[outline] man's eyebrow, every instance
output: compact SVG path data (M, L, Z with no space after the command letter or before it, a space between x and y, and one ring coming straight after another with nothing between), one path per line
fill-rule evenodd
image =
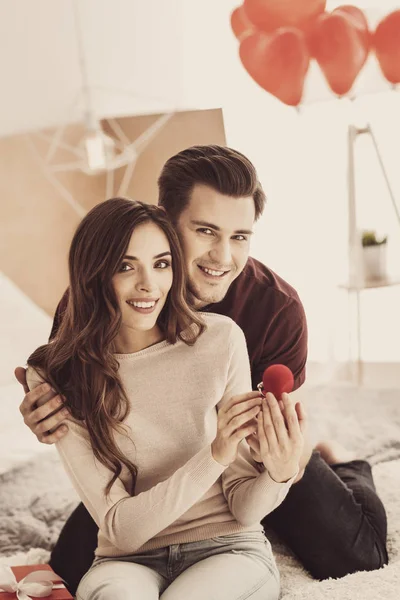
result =
M169 251L158 254L152 258L156 259L161 258L165 256L172 256L170 251ZM125 255L124 258L130 260L135 261L139 260L137 257L129 255Z
M221 228L217 225L206 222L205 221L191 220L191 224L196 225L198 226L212 229L216 231L221 231ZM254 232L251 230L235 230L234 234L253 235Z

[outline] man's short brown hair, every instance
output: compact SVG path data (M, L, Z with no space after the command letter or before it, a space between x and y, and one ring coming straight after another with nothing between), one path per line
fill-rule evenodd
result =
M230 148L216 145L207 145L203 146L194 146L186 149L173 156L166 162L158 179L159 193L159 205L164 207L172 221L176 223L189 202L192 191L196 184L206 185L222 194L235 197L253 197L255 208L255 221L262 215L266 201L266 197L258 178L254 165L241 153Z

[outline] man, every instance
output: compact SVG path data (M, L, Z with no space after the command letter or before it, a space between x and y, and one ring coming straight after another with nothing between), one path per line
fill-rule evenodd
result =
M265 197L254 167L246 157L232 149L216 146L196 146L180 152L167 161L159 178L159 203L167 212L177 228L186 260L190 288L194 296L197 309L227 315L237 322L245 333L250 358L253 390L261 380L265 368L272 364L285 364L293 371L296 390L304 383L307 352L307 325L303 307L295 290L266 266L248 256L253 224L264 211ZM352 572L379 568L387 562L385 511L375 491L370 466L364 461L356 461L340 447L325 443L318 446L317 451L304 451L299 477L281 506L263 520L264 527L274 529L297 555L312 575L317 578L340 577ZM97 527L81 503L68 520L52 553L50 564L67 582L73 594L81 578L91 564L97 541ZM43 443L54 443L67 432L58 426L63 417L57 415L49 416L57 406L57 397L36 409L35 402L45 392L41 386L26 394L20 408L26 423ZM55 335L68 299L67 292L58 306L51 336ZM26 386L24 370L18 367L16 374L20 382ZM258 441L249 437L249 443L256 459ZM301 414L304 428L306 415Z

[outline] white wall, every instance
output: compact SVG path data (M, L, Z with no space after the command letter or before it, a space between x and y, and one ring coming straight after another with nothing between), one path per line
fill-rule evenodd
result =
M44 444L39 444L36 438L26 426L19 411L19 406L24 396L23 390L14 377L14 370L16 366L25 366L27 358L36 347L47 342L51 327L52 320L27 297L6 277L0 271L0 311L1 317L0 358L0 475L7 472L33 458L44 454L55 453L55 448Z
M236 53L231 53L232 35L228 18L237 0L102 0L0 0L0 37L1 41L0 66L2 97L0 117L0 136L53 126L65 121L82 120L83 114L82 81L74 7L78 6L79 26L82 30L84 59L91 88L91 99L98 116L133 115L148 114L176 109L185 110L220 107L222 102L227 63L236 64Z
M0 349L0 387L15 383L14 370L16 366L25 366L28 357L34 349L47 342L51 331L52 319L17 288L4 274L0 272L0 304L1 324Z
M182 22L182 0L145 0L78 0L78 11L83 34L84 55L90 84L98 88L92 92L94 105L98 116L151 113L180 107L180 88L182 84L182 40L184 28ZM83 100L71 111L82 85L75 24L73 0L0 0L0 37L1 41L0 68L2 87L2 97L0 117L0 135L6 135L57 124L67 119L71 121L82 119Z
M7 135L52 124L60 121L79 90L80 82L75 41L72 34L73 22L70 1L66 0L40 0L34 3L27 0L1 0L0 37L1 41L0 66L2 94L0 117L0 135Z

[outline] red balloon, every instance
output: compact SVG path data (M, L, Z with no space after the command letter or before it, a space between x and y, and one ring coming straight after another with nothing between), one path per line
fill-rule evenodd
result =
M369 24L366 16L364 12L359 8L354 6L349 5L345 5L339 7L332 12L336 14L341 14L349 18L351 22L357 31L363 43L368 50L368 54L371 49L372 45L372 35L369 29Z
M325 13L317 18L307 38L311 56L316 59L330 87L334 93L340 96L347 94L351 89L356 79L367 59L371 45L368 24L362 12L355 7L339 7L330 14Z
M273 393L275 397L279 400L281 399L282 393L289 393L293 390L294 384L294 378L292 372L287 366L280 364L272 365L265 370L263 376L263 393L264 395L269 392Z
M248 18L244 10L243 4L234 10L231 15L231 27L235 36L239 41L246 35L254 31L255 27Z
M373 43L378 61L384 76L390 83L395 84L400 83L400 10L397 10L384 18L379 24L373 37Z
M242 40L239 52L242 63L250 75L262 88L276 97L284 103L296 107L300 102L303 94L304 82L310 63L310 58L304 35L301 31L294 28L283 28L269 35L258 32L249 35Z
M268 33L272 32L281 27L291 26L301 28L307 28L310 22L325 11L326 4L326 0L244 0L244 9L248 18L258 29Z

